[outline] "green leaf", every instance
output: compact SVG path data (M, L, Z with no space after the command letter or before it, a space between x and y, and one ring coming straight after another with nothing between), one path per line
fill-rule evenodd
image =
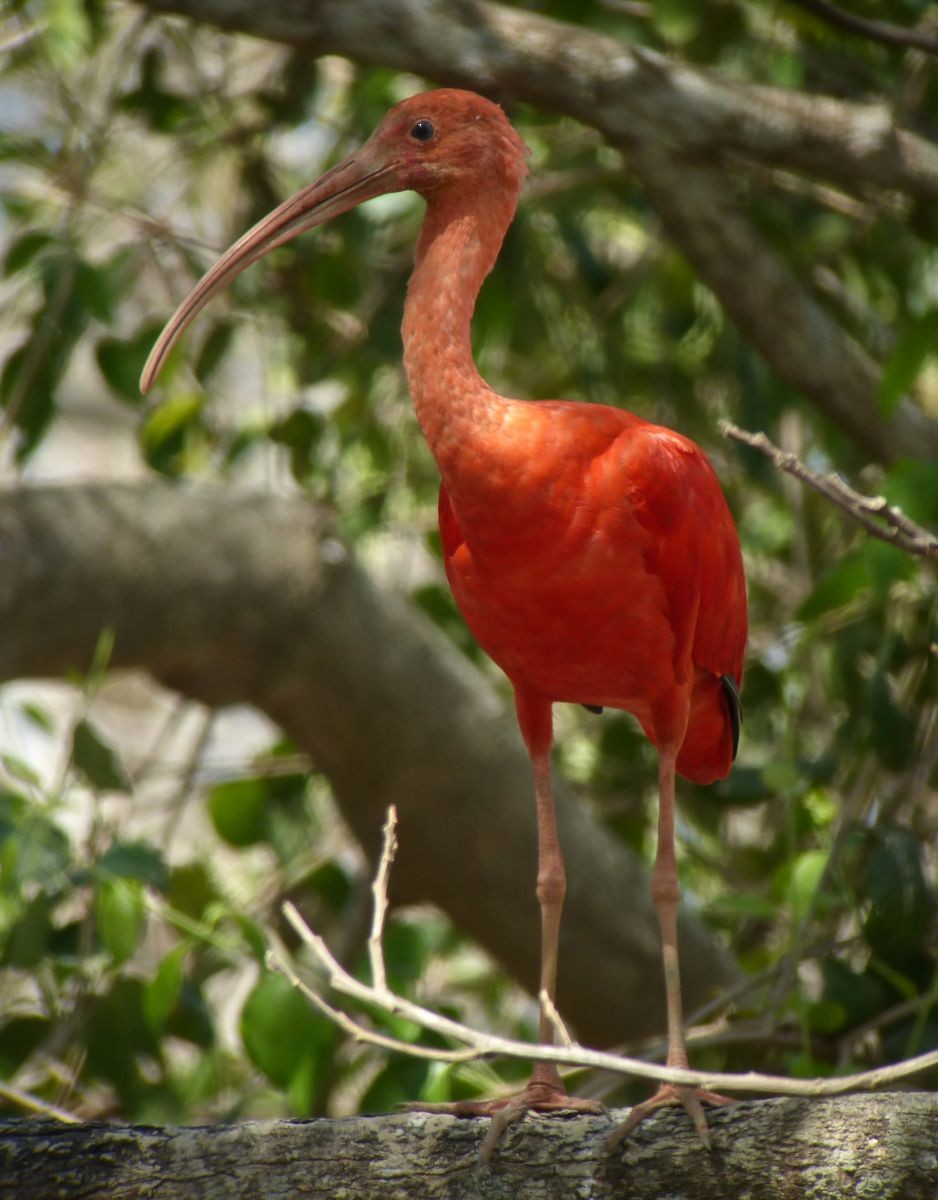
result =
M142 1013L144 984L138 979L125 973L115 978L109 990L102 995L94 994L88 997L86 1020L81 1030L81 1041L85 1043L88 1053L88 1067L92 1078L97 1077L110 1081L116 1088L126 1111L133 1111L141 1097L140 1061L145 1057L155 1064L159 1061L159 1046Z
M100 267L80 259L76 264L76 294L84 309L102 322L110 322L113 318L115 303L115 293L110 271L105 267Z
M36 230L30 230L16 238L10 245L4 259L3 274L8 277L28 267L41 252L48 246L53 243L53 238L47 233Z
M655 25L666 40L681 45L691 40L697 32L703 18L703 13L698 0L655 0L653 10L653 19Z
M38 774L32 766L17 755L8 752L0 753L0 764L8 775L13 779L33 787L41 787L41 780Z
M332 1053L337 1039L331 1024L317 1017L300 995L282 976L268 972L263 975L246 1000L242 1013L241 1029L245 1047L253 1062L279 1087L291 1090L291 1097L298 1112L308 1111L316 1083Z
M269 802L268 792L263 780L248 778L219 784L209 792L207 799L210 815L215 828L221 837L231 845L240 847L255 844L265 838L267 830L267 806Z
M815 895L828 861L828 852L821 850L810 850L798 855L791 867L787 889L787 898L794 920L799 921L805 917L812 907Z
M60 68L67 68L86 56L92 44L92 29L82 0L46 0L47 23L44 38L53 62Z
M870 684L870 714L872 726L872 742L880 761L891 771L904 771L913 763L916 737L916 722L912 715L903 711L894 699L888 678L881 669L874 674Z
M865 559L861 551L843 559L823 575L809 595L800 605L796 614L799 620L809 623L828 611L845 606L858 597L870 585L869 576Z
M812 1002L807 1005L805 1014L809 1028L815 1033L831 1036L843 1031L847 1021L847 1010L843 1004L833 1000L824 999Z
M20 713L36 728L47 734L55 734L55 722L47 710L38 703L31 701L26 701L20 705Z
M321 415L302 408L297 408L281 420L272 425L269 430L269 436L272 441L289 449L291 462L291 470L295 478L301 481L306 478L312 466L315 450L319 443L327 424Z
M75 726L72 745L72 762L94 788L103 790L130 791L130 782L115 752L101 737L87 719L81 719Z
M25 1063L42 1042L49 1037L51 1023L45 1017L32 1016L8 1017L0 1031L0 1071L6 1079L16 1074L17 1069Z
M226 320L216 323L203 343L194 368L196 377L204 386L226 354L231 341L233 330L232 324Z
M865 892L870 906L864 928L865 935L878 957L886 963L903 965L916 955L926 952L931 921L936 905L936 898L925 877L922 860L922 848L917 838L908 830L897 827L874 827L872 834L874 842L867 864Z
M148 415L141 430L141 442L150 462L158 460L156 465L162 465L162 460L178 451L181 445L181 437L189 426L196 422L202 412L204 397L197 393L180 393L171 396L156 406Z
M219 899L219 894L206 863L201 861L194 861L173 867L170 877L168 899L173 909L196 920L201 919L207 907Z
M29 971L35 970L47 953L52 930L51 915L55 900L42 891L24 907L18 919L9 931L3 950L3 960L7 965Z
M187 941L182 941L164 957L151 981L146 985L142 1001L143 1014L148 1024L156 1035L162 1033L167 1022L179 1002L184 980L184 964L191 947Z
M122 963L134 953L143 935L146 923L146 907L142 887L135 881L119 878L99 883L95 898L95 917L97 930L103 947L117 963Z
M117 842L110 846L107 850L97 861L96 868L102 877L116 877L132 879L142 884L149 885L161 892L165 892L169 884L169 870L162 853L156 848L142 842Z
M938 523L938 489L935 485L935 463L932 459L925 461L903 460L893 465L883 483L882 491L890 503L897 506L911 519L927 525Z
M880 409L885 416L891 415L914 384L927 358L935 354L938 347L938 309L932 309L906 325L884 366L880 383L878 400Z
M263 927L243 914L234 914L233 919L244 939L250 952L256 961L261 965L265 963L267 953L269 949L269 941Z
M868 969L859 973L831 955L822 958L821 966L824 982L823 1001L837 1005L845 1011L845 1028L852 1028L870 1020L894 1001L894 995L882 979Z
M107 383L120 399L137 407L143 400L139 385L140 375L150 349L159 331L152 324L147 324L130 339L121 339L110 337L100 339L94 349L98 366Z
M18 893L25 883L35 881L47 890L59 886L60 878L71 860L71 848L67 836L42 810L12 792L0 792L0 885L9 892Z
M742 806L758 804L770 797L772 793L769 787L763 769L753 766L735 765L729 776L706 789L706 794L709 801L715 801L725 806Z
M898 581L910 579L916 575L917 567L914 558L906 552L879 539L869 538L863 546L863 552L868 574L874 593L881 599L885 598L893 584Z

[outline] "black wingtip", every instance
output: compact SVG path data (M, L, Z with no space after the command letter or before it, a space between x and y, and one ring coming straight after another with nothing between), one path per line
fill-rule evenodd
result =
M720 680L726 700L731 724L732 738L732 756L735 761L738 750L742 720L742 710L738 687L735 678L730 675L723 675Z

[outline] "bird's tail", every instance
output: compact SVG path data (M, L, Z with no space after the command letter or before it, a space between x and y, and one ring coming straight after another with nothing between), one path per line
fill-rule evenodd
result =
M696 783L707 784L728 774L735 756L738 743L741 715L737 683L731 676L719 676L698 667L691 698L691 709L686 733L675 765L681 775Z

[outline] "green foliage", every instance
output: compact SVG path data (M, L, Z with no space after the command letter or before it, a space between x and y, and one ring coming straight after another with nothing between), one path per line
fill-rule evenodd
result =
M537 398L563 396L619 404L684 430L711 453L739 522L749 576L752 625L741 758L730 777L707 789L681 786L683 888L727 939L755 986L731 1014L770 1022L775 1036L706 1050L698 1065L815 1074L884 1061L938 1046L934 933L938 672L934 568L867 538L818 497L781 481L762 458L719 438L720 418L767 431L823 470L838 470L934 528L938 510L934 463L874 464L770 371L670 243L619 157L583 126L517 106L512 115L532 150L532 187L477 306L473 340L482 372L500 392ZM26 26L41 31L5 55L0 214L3 223L0 447L15 473L41 469L43 453L90 411L105 446L131 447L141 471L305 489L365 555L403 542L421 563L410 597L466 654L483 663L443 581L433 529L437 476L413 420L400 363L400 313L421 206L406 196L375 203L284 249L247 272L186 336L150 397L138 394L139 371L162 321L224 243L367 136L386 108L418 85L390 69L360 70L169 21L139 22L131 5L61 0L15 6ZM451 1099L493 1086L490 1068L444 1069L346 1044L264 961L283 898L291 897L361 973L368 870L332 810L325 786L284 744L209 776L181 773L187 808L200 811L200 836L173 840L174 806L159 789L159 754L139 769L85 700L65 729L34 702L17 706L17 721L45 747L41 754L3 740L0 782L0 1070L49 1101L144 1121L383 1109L401 1099ZM726 164L727 175L763 236L849 333L883 364L879 407L889 415L905 399L938 413L935 347L938 225L933 208ZM938 130L938 83L915 78L900 53L840 33L795 7L762 4L665 0L640 8L551 0L537 9L754 82L877 100L927 134ZM390 981L478 1024L530 1037L531 1006L437 914L393 916L387 946ZM560 768L593 799L611 831L648 857L653 847L655 755L633 720L559 710ZM866 2L857 9L903 24L918 19L916 4ZM361 1018L408 1037L418 1032L369 1012Z

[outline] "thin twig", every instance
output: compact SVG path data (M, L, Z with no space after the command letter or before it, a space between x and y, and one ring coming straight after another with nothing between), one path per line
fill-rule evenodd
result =
M29 1093L5 1083L0 1083L0 1097L28 1111L58 1120L63 1123L80 1124L82 1119L53 1104L44 1101Z
M368 941L368 951L374 990L380 994L387 992L386 974L382 947L385 921L388 907L387 893L390 869L397 851L397 840L396 836L397 814L396 807L392 805L388 809L386 821L383 830L383 844L377 872L372 884L373 906L373 915Z
M560 1014L546 989L540 989L538 1000L542 1010L547 1016L561 1044L568 1046L572 1046L574 1042Z
M267 966L278 971L322 1013L350 1035L355 1040L395 1052L403 1051L412 1057L451 1063L476 1061L480 1056L474 1048L448 1050L437 1047L429 1047L410 1042L405 1043L392 1036L380 1034L356 1021L346 1013L332 1005L318 992L299 977L284 955L271 949L266 956ZM385 993L383 998L387 998L391 993Z
M824 21L867 39L894 46L917 49L926 53L938 56L938 39L928 33L898 25L866 18L840 8L827 0L790 0L788 1L812 13Z
M929 558L938 558L938 537L908 517L897 507L889 504L883 496L870 497L857 492L834 473L821 474L809 468L794 455L779 448L763 433L744 430L727 421L723 426L726 436L760 451L780 470L792 475L817 491L860 524L869 534L896 546L911 554Z
M37 37L41 36L46 32L49 22L44 20L12 34L0 43L0 55L13 52Z

